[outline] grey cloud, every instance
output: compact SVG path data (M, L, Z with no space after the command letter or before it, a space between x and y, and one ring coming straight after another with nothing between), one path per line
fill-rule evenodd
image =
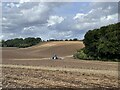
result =
M54 9L59 7L65 4L63 3L52 3L48 2L50 3L26 3L18 4L20 3L15 3L15 6L10 8L11 7L6 6L7 2L6 4L3 4L3 11L2 9L3 17L1 17L7 20L2 20L2 24L3 30L2 28L3 34L3 38L8 39L8 38L23 37L28 37L32 36L36 37L38 36L46 40L47 39L51 38L60 39L74 38L78 37L79 39L83 39L84 35L88 30L100 27L101 26L117 22L117 13L118 11L116 10L117 6L117 3L91 3L89 7L91 11L89 11L85 13L83 13L83 21L79 15L77 16L80 18L73 19L76 15L80 13L81 12L76 13L76 14L74 17L69 15L67 15L67 11L66 14L67 16L61 16L54 12ZM55 15L59 17L63 17L64 19L61 23L55 24L51 26L47 27L48 21L50 16L55 16ZM17 4L20 7L16 7Z
M118 2L94 2L96 3L91 3L91 8L95 8L94 9L98 8L102 8L102 10L106 10L106 13L110 15L118 13Z
M6 22L5 20L2 21L2 25L3 29L2 28L3 33L10 33L10 32L14 33L18 32L16 33L21 33L21 32L24 28L25 27L36 26L36 27L40 26L38 27L42 26L41 27L45 25L43 24L46 24L50 14L52 13L52 9L58 5L59 7L58 3L57 5L55 4L54 6L54 3L33 3L29 2L31 3L24 3L19 5L19 7L14 7L14 8L6 5L11 3L3 3L3 8L2 12L3 14L3 18L6 18ZM30 35L31 34L30 32L26 33ZM16 3L14 3L15 5L16 5ZM17 2L17 6L18 4ZM24 34L26 34L25 32Z
M86 13L80 13L76 14L74 18L72 18L76 20L76 24L73 26L79 29L85 30L88 29L88 30L101 27L102 26L109 25L107 24L117 23L118 21L118 17L117 19L118 15L118 11L117 7L118 9L118 4L114 2L110 3L105 3L98 2L94 3L91 3L90 5L91 11L90 11Z
M91 7L91 11L87 12L88 13L83 13L83 18L77 18L77 20L72 20L72 17L67 17L67 19L66 19L60 24L49 28L52 30L54 30L59 31L56 33L60 33L68 31L68 32L71 31L71 33L70 37L67 38L72 38L77 37L83 39L85 33L89 30L90 30L101 27L102 26L109 25L107 24L117 23L118 21L117 15L118 11L118 6L117 6L118 4L114 2L110 3L102 3L98 2L100 3L96 2L98 3L91 3L90 9ZM59 35L58 34L54 36L59 36L60 39L60 36L64 37L65 38L66 38L65 35Z

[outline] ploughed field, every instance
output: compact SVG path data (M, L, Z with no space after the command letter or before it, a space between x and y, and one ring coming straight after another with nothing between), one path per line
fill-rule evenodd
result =
M82 60L74 59L72 55L79 49L84 47L83 43L79 41L61 41L57 42L47 42L40 44L27 48L2 48L2 65L0 65L2 68L2 76L3 74L2 83L2 87L5 88L25 88L29 87L34 88L43 88L47 87L52 88L61 87L61 88L65 87L70 88L87 88L106 87L110 87L108 88L114 87L118 87L118 63L116 62L110 62L96 61ZM52 60L51 58L53 54L57 54L61 59L56 60Z

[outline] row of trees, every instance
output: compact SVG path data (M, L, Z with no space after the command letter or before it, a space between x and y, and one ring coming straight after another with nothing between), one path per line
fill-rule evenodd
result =
M59 40L55 39L50 39L46 41L82 41L76 38L73 39L68 39L62 40L64 39Z
M41 40L43 39L39 38L29 37L24 39L22 38L17 38L4 41L6 40L2 40L1 42L1 46L4 47L16 47L23 48L32 46L37 44L41 42L45 42ZM51 39L47 40L47 42L52 41L81 41L76 38L73 39L69 39L61 40L63 39L59 40L55 39Z
M116 23L118 24L114 24L102 27L100 29L96 29L88 31L85 35L84 41L85 47L84 49L78 51L76 55L74 56L82 59L84 58L85 59L98 59L109 60L107 59L115 60L120 59L120 23Z
M3 47L16 47L23 48L32 46L37 44L43 41L41 40L43 39L39 38L29 37L24 39L22 38L18 38L7 40L6 41L2 40L1 45Z

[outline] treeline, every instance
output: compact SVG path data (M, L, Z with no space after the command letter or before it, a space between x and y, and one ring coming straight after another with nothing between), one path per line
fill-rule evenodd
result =
M76 38L73 39L64 39L66 40L60 39L62 40L54 39L50 39L46 41L83 41Z
M109 60L120 61L120 23L116 23L118 24L113 24L106 26L101 27L100 29L89 30L85 35L83 42L85 46L86 47L82 49L77 52L74 56L76 58L85 59L102 60Z
M6 40L2 40L1 42L1 46L4 47L16 47L23 48L32 46L37 44L43 41L41 40L43 39L39 38L29 37L24 39L22 38L17 38L4 41Z
M24 39L22 38L18 38L6 40L7 41L3 40L1 42L1 46L4 47L13 47L24 48L32 46L37 44L41 42L46 42L40 38L29 37ZM55 39L51 39L47 40L47 42L52 41L82 41L76 38L73 39L68 39L62 40L64 39L59 40Z

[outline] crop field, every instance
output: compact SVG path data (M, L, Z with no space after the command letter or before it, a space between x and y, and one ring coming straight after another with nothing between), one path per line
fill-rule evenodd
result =
M79 49L84 47L83 42L77 41L57 41L55 42L47 42L40 44L27 48L2 48L2 63L0 67L2 67L2 87L5 88L54 88L65 88L63 87L72 88L96 88L100 87L109 88L117 88L118 86L118 62L110 62L100 61L84 60L74 59L72 55ZM57 54L61 59L55 60L50 59L52 58L53 54Z

